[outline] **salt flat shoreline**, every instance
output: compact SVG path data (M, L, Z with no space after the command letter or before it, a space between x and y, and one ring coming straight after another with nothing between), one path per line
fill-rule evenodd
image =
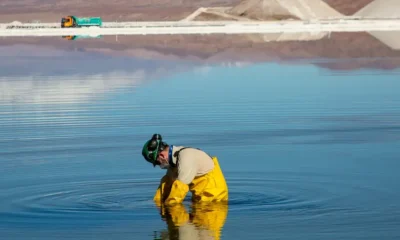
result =
M19 23L0 24L0 36L6 37L9 36L54 36L77 35L144 35L175 34L237 34L260 33L289 33L312 32L358 32L381 31L400 31L400 19L345 19L288 20L272 21L197 21L193 22L189 21L147 22L105 22L103 27L64 28L58 27L59 23L31 23L27 24Z

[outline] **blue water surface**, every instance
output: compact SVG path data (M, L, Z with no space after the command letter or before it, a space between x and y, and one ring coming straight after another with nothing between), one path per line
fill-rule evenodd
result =
M392 70L362 69L344 72L333 71L306 61L300 64L267 62L236 67L216 65L201 66L191 63L96 57L80 53L73 71L55 71L57 66L66 64L71 56L59 57L57 64L39 70L11 68L3 62L0 84L0 235L2 239L302 239L400 239L400 178L398 173L400 152L400 84L398 71ZM169 144L199 147L218 157L229 186L230 198L228 206L215 206L210 209L196 208L187 200L174 210L184 223L179 224L152 203L153 194L164 171L145 162L141 155L141 146L154 133L160 133ZM51 57L23 61L35 63L50 62ZM87 58L98 63L89 67L79 67L88 62Z

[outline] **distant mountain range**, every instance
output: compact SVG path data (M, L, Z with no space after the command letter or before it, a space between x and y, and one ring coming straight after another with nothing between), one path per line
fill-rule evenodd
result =
M100 15L107 20L117 20L116 17L122 20L128 19L147 20L181 19L197 9L201 7L226 7L238 5L243 1L239 0L200 0L196 1L188 0L153 0L145 1L115 0L111 1L107 0L84 1L78 0L73 0L58 2L51 0L37 0L33 2L30 0L2 0L0 4L0 22L12 15L26 14L28 16L32 16L36 13L46 14L56 16L57 22L62 15L72 14L75 15ZM350 16L374 0L322 0L342 14ZM262 0L266 2L271 2L277 0ZM41 19L46 19L46 16L41 16ZM37 15L39 19L41 15Z

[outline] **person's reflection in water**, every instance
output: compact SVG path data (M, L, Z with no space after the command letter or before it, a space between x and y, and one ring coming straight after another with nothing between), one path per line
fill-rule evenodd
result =
M225 202L214 202L210 203L192 203L191 212L188 213L185 206L181 203L166 207L162 206L158 206L160 210L161 217L167 223L168 233L161 233L161 239L178 240L220 240L222 229L225 223L228 211L228 204Z

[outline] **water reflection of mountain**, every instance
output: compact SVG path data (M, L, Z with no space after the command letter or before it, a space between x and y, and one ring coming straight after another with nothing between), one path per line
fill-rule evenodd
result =
M67 52L55 49L26 46L19 46L10 48L4 47L0 49L2 58L0 60L0 102L7 103L29 102L32 103L67 103L84 101L110 91L121 88L134 88L140 84L183 71L194 69L193 65L183 63L167 61L141 60L130 57L115 57L94 53L72 52Z
M99 93L107 92L117 88L129 88L145 82L179 72L195 70L205 72L208 65L231 65L235 67L253 63L281 61L297 62L301 61L310 62L321 68L329 69L333 71L344 70L353 70L365 68L388 69L395 69L400 67L400 51L395 50L395 40L392 48L368 33L335 33L324 36L319 40L283 40L279 37L273 41L266 42L258 35L246 36L216 35L168 36L118 36L118 43L112 35L102 39L75 41L66 41L62 39L46 38L24 38L4 39L0 40L3 45L0 49L0 82L1 86L0 95L0 102L44 102L53 101L66 102L70 101L75 102L95 96Z
M369 33L334 33L306 34L232 35L193 35L143 36L118 36L117 41L115 36L106 36L101 39L69 41L51 38L17 38L0 40L0 45L11 45L17 43L27 43L37 46L51 46L57 49L74 52L84 51L88 53L95 53L107 55L110 60L113 56L124 57L134 57L138 59L157 61L190 61L199 64L215 64L223 62L261 62L306 59L361 59L369 58L373 59L390 58L400 58L396 40L397 33L386 32L373 35ZM392 62L384 61L376 64L355 62L347 65L345 69L375 68L390 69L400 67L399 62ZM127 62L121 61L121 65L126 67ZM329 64L322 67L329 68Z
M16 76L47 76L51 75L54 76L88 75L106 73L118 71L131 72L142 71L148 74L156 75L160 71L167 69L171 71L174 69L184 69L184 66L189 65L182 62L177 64L177 61L173 62L141 59L123 56L115 57L101 53L80 51L66 51L62 49L57 49L46 47L27 45L19 45L11 47L0 47L0 58L0 77L5 76L9 77Z

